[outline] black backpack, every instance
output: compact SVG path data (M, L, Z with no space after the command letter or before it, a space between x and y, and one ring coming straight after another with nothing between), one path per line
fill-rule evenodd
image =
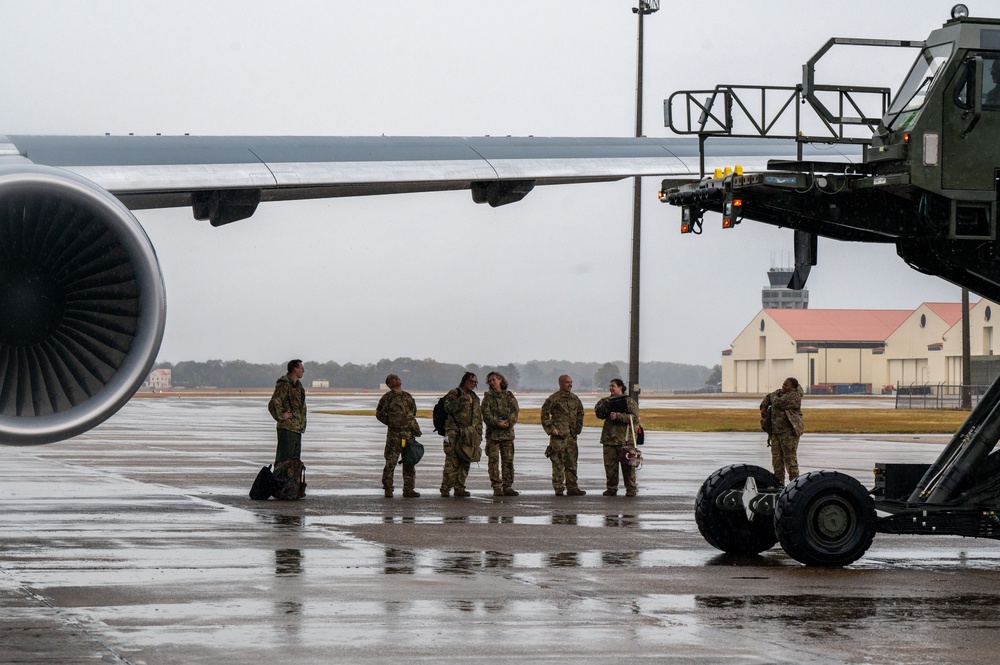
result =
M279 484L275 479L272 473L270 466L264 466L260 471L254 481L248 496L254 500L268 500L278 488Z
M433 427L435 432L442 436L446 436L446 427L447 413L444 405L445 397L441 397L435 405L432 414Z

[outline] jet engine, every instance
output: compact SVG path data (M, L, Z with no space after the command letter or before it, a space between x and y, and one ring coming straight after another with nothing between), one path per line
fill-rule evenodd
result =
M0 167L0 443L11 445L43 444L71 437L95 427L120 409L142 384L155 360L162 339L166 309L163 282L155 252L145 232L131 212L111 194L88 180L64 170L22 163Z

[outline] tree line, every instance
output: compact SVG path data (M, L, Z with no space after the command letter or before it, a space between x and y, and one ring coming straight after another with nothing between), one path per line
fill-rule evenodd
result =
M307 386L318 380L328 381L330 388L376 390L383 383L386 375L392 373L401 376L405 390L446 390L456 386L465 370L479 375L481 388L485 389L485 377L491 371L498 371L506 377L511 388L522 390L556 390L558 375L567 374L574 376L574 390L605 389L610 378L626 378L622 372L628 365L623 362L573 362L553 360L501 365L489 365L444 363L431 359L396 358L366 364L305 361L304 382ZM189 388L210 387L233 389L270 387L285 371L285 364L251 363L241 360L210 360L202 362L190 361L157 363L154 367L172 370L172 386ZM664 362L640 363L641 384L644 391L695 389L716 383L719 368Z

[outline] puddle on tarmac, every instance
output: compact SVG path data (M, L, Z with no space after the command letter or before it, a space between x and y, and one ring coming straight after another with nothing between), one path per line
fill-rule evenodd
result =
M382 570L385 574L425 575L429 574L472 575L493 570L529 570L563 568L629 568L663 566L668 559L672 565L697 565L705 563L705 555L688 555L682 552L658 550L633 551L533 552L510 553L495 551L430 551L391 547L384 549L384 560ZM755 561L750 565L759 565L760 561Z
M994 595L963 595L927 598L918 596L896 597L856 597L805 595L758 595L741 597L723 596L694 596L694 609L709 611L702 620L708 625L724 623L730 629L760 629L762 623L796 628L813 635L845 634L875 624L954 624L958 627L981 621L983 617L995 613L998 598Z

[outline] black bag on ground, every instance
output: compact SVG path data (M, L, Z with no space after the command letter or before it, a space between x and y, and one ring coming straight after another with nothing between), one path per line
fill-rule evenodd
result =
M402 464L410 466L414 466L419 463L424 453L424 447L420 442L415 439L406 442L402 449Z
M257 500L268 500L279 486L272 473L270 465L262 467L256 477L249 492L250 499Z

